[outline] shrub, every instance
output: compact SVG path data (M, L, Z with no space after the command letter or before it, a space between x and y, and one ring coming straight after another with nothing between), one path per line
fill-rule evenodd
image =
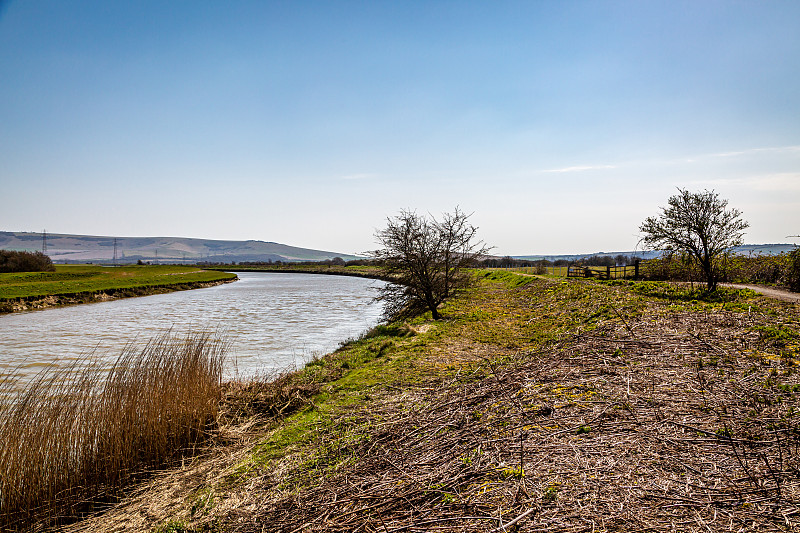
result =
M778 285L787 285L789 270L789 257L785 254L777 255L737 256L731 256L727 262L726 277L725 281Z
M800 248L787 254L747 256L727 254L719 262L718 276L720 280L726 282L764 284L787 288L794 291L800 291ZM702 277L694 265L679 254L672 254L642 262L641 277L646 280L673 281L696 281Z
M380 262L384 274L394 281L379 288L378 300L385 302L384 315L386 319L407 318L430 310L433 320L441 319L438 309L439 305L458 291L469 287L475 283L475 277L466 270L474 266L480 257L485 256L489 249L482 241L476 241L477 228L469 224L469 216L456 207L453 213L445 213L440 220L410 211L401 211L400 215L388 219L386 228L376 232L376 237L382 248L371 252L372 258Z
M788 254L787 283L790 289L797 292L800 292L800 248L797 248Z
M50 258L41 252L30 252L18 251L0 250L0 273L27 272L53 272L55 269Z
M642 262L640 274L642 279L660 281L692 281L698 278L693 265L688 259L679 254L666 254L661 257Z

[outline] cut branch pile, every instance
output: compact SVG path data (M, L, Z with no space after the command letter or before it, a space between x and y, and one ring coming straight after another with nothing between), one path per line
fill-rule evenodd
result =
M383 404L383 410L340 421L341 425L367 432L356 444L324 453L318 471L352 457L353 463L316 485L265 505L249 532L267 524L276 531L501 531L525 524L525 531L643 530L784 531L800 527L800 427L795 416L797 377L792 375L778 384L773 375L794 367L793 356L773 361L756 350L760 339L752 330L754 316L722 312L708 315L693 313L669 314L627 325L617 321L562 343L556 350L519 355L512 364L497 366L486 360L483 377L457 375L441 386L406 392Z

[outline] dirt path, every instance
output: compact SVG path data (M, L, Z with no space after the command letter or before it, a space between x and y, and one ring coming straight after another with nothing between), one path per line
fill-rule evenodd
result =
M755 285L747 284L721 283L722 286L741 289L749 289L762 294L768 297L788 302L792 302L796 303L800 302L800 293L795 293L783 290Z

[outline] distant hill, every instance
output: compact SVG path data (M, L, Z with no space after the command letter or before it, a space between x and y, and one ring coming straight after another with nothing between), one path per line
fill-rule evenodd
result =
M241 241L215 240L173 237L129 237L93 236L46 233L47 254L55 262L111 262L114 257L114 242L116 238L118 263L134 263L139 260L154 262L179 262L194 263L202 261L214 262L273 261L291 262L306 261L322 261L339 257L345 260L357 259L352 255L295 247L278 243L253 240ZM0 249L20 251L41 251L43 243L42 234L29 232L0 232Z
M551 261L561 260L574 261L580 259L597 256L609 256L614 257L621 255L632 257L635 256L644 259L649 259L658 257L663 253L660 251L624 251L622 252L599 252L580 254L548 255L535 255L511 256L516 259L529 260L534 261L544 259ZM789 252L797 247L793 244L747 244L735 247L732 252L742 255L776 255Z

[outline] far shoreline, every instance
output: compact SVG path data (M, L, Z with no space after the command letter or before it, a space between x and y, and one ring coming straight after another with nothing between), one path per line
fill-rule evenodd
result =
M239 280L235 273L247 272L297 274L311 274L353 277L391 282L391 278L382 273L379 269L372 268L355 270L344 267L292 266L250 268L233 265L220 265L216 266L194 265L206 271L219 272L234 274L234 278L202 281L190 281L166 284L149 285L134 287L115 287L92 290L14 297L0 300L0 316L8 314L87 304L188 290L207 288Z
M110 289L63 294L53 294L45 296L27 297L21 297L0 302L0 315L78 305L161 294L212 287L237 281L239 277L212 281L185 282L172 285L164 285L127 288Z
M345 270L341 268L330 267L296 268L287 267L271 268L249 268L243 267L237 268L234 266L233 268L213 267L203 267L207 270L221 271L233 273L246 272L273 273L302 274L312 274L355 277L379 280L389 282L393 281L390 277L383 274L377 269L372 269L364 271Z

